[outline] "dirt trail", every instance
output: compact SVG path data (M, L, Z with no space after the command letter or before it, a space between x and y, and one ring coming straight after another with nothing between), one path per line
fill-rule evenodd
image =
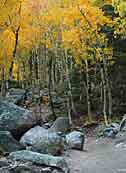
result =
M114 144L116 143L112 140L108 139L102 139L96 140L96 138L88 138L85 145L85 149L88 151L81 152L83 151L78 151L72 150L70 153L68 161L71 168L71 173L126 173L126 147L119 147L117 148Z

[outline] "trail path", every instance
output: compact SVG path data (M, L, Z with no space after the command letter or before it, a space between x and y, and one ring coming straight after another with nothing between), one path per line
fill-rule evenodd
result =
M71 168L71 173L126 173L126 147L118 147L114 145L115 143L113 140L109 139L102 139L96 140L96 138L91 137L86 140L85 149L88 151L81 152L83 151L79 151L71 150L70 153L68 161Z

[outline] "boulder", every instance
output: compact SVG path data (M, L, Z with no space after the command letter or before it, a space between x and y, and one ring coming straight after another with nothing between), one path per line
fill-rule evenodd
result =
M9 158L10 159L16 161L22 161L26 162L29 161L33 163L33 164L42 165L49 166L54 168L58 168L60 170L64 173L69 173L69 169L67 164L64 158L62 157L55 157L50 155L44 154L42 154L26 150L21 150L23 151L19 151L10 153Z
M47 130L42 127L38 126L36 126L32 128L23 135L20 140L20 143L25 146L33 146L38 140L39 139L43 136L43 134L47 133Z
M5 99L9 102L11 102L15 104L19 104L23 102L25 98L26 92L24 89L15 88L11 88L11 90L10 88L7 94Z
M52 131L65 133L69 131L70 127L69 119L65 117L58 117L50 128L49 130Z
M28 165L27 162L25 163L18 163L18 165L13 167L13 165L10 169L9 167L9 173L52 173L52 170L50 168L46 168L34 166L33 165L29 163Z
M114 132L112 127L106 127L103 131L103 136L106 137L114 138L115 136Z
M8 92L8 95L23 95L21 96L25 95L26 91L25 89L17 88L10 88Z
M126 115L125 113L120 123L120 131L126 131Z
M15 151L23 149L23 147L18 143L19 142L15 140L12 136L10 132L6 131L0 131L0 150L1 154L9 153Z
M109 137L114 138L116 136L120 129L120 125L117 123L113 123L109 125L103 130L103 136L105 137Z
M69 148L80 150L83 150L84 142L85 140L84 133L78 131L74 131L66 135L66 142Z
M20 161L16 161L5 158L0 158L0 172L3 173L62 173L64 172L58 169L47 166L41 165L32 164L34 163L27 161L29 162L24 161L26 162Z
M0 159L0 168L4 167L8 167L9 165L9 160L8 162L7 158L3 157L1 158Z
M31 150L33 151L37 151L41 153L43 153L55 155L62 153L64 149L64 141L62 137L57 133L55 132L51 132L46 129L42 128L44 127L37 126L31 129L22 136L20 140L20 144L22 144L24 146L31 146Z
M121 144L119 143L126 144L126 133L121 131L122 132L119 132L116 136L115 140L115 144Z
M32 112L26 109L20 107L12 103L7 102L5 101L1 101L0 99L0 130L3 131L10 131L15 138L20 138L20 136L24 133L36 123L35 117L33 117Z

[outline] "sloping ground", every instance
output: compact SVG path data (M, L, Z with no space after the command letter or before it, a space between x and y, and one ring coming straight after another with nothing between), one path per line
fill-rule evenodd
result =
M112 140L108 139L101 139L97 140L94 138L88 138L86 142L86 147L85 145L86 151L84 151L84 152L72 150L70 153L69 164L71 168L71 173L123 173L121 172L126 173L126 147L118 147L114 145L116 143Z

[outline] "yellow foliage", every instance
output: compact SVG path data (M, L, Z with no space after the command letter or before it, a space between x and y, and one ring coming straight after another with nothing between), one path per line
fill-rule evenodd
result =
M70 49L77 64L81 64L81 59L86 58L84 57L90 58L84 55L91 51L92 45L95 45L97 41L97 36L102 42L102 34L99 34L99 26L110 25L111 23L110 19L104 16L103 12L98 6L94 6L91 0L56 0L58 1L52 0L47 1L45 0L21 0L23 1L17 0L7 0L5 4L3 0L0 0L0 63L4 63L5 56L9 63L11 62L12 55L14 50L15 42L15 36L17 28L20 27L17 51L17 54L21 56L25 52L23 51L29 52L34 47L40 44L44 45L48 49L56 49L56 45L60 40L61 47L66 49ZM105 3L111 3L111 0L105 0L104 4ZM16 73L16 63L14 69L14 73ZM101 3L103 1L97 0L98 3Z

